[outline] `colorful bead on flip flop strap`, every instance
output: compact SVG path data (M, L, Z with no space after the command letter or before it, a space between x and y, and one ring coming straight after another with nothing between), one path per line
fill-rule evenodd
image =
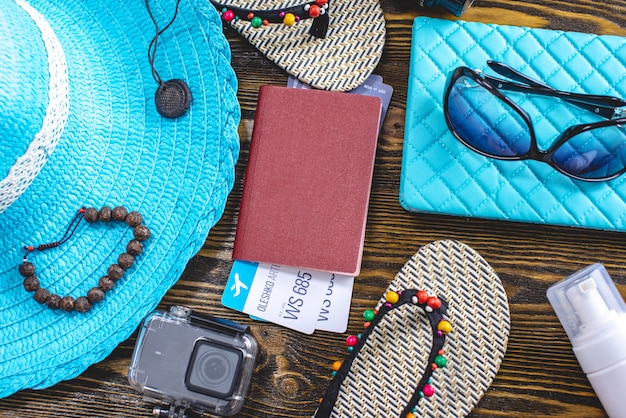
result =
M330 416L337 398L341 384L349 372L351 365L357 354L366 341L368 336L384 316L390 311L407 303L411 303L420 306L425 312L431 326L433 343L428 360L429 365L424 372L411 399L400 416L404 418L416 418L418 410L417 404L421 398L434 396L435 390L432 383L432 374L436 369L446 367L448 362L443 347L446 337L452 330L452 325L445 316L447 311L447 302L441 298L422 290L408 290L395 292L390 291L385 294L385 302L379 311L371 309L366 310L363 314L365 331L357 336L351 335L346 338L349 355L343 362L337 360L332 366L334 378L315 416L319 418Z
M143 242L150 237L150 230L142 224L143 218L139 212L128 212L126 208L119 206L112 209L106 206L99 210L92 208L81 208L70 223L63 237L58 241L40 245L36 247L32 246L25 247L26 253L22 263L19 267L19 273L25 278L23 283L26 290L34 293L34 299L38 302L47 306L52 309L60 309L67 312L75 311L80 312L86 312L92 309L92 305L103 300L106 292L112 289L117 281L121 279L126 271L135 263L135 257L143 252ZM42 287L36 273L35 265L28 261L28 255L36 251L42 251L57 247L69 240L83 219L90 224L98 221L107 223L113 221L123 222L133 229L133 239L127 244L126 251L118 257L117 263L110 265L107 270L107 274L100 278L97 286L90 289L86 296L81 296L77 298L68 295L63 297L53 293Z
M250 22L251 27L258 28L276 23L281 23L287 26L292 26L304 19L314 19L313 23L309 32L313 36L320 38L325 38L328 28L329 23L328 10L330 0L317 0L284 9L266 10L251 10L233 6L228 6L211 0L211 2L221 14L223 20L228 23L241 20L245 20Z

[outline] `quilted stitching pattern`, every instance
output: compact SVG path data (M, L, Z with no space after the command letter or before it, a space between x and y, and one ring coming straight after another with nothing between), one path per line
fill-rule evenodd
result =
M608 182L592 183L573 180L557 172L546 164L532 161L500 161L481 156L462 145L449 131L443 116L443 96L447 77L457 67L462 65L490 72L486 64L487 59L501 61L542 82L561 90L626 97L626 39L619 37L435 19L420 16L414 20L400 191L400 202L406 210L612 230L626 230L626 175ZM568 126L593 120L594 116L554 99L536 97L520 103L532 118L540 148L547 148Z

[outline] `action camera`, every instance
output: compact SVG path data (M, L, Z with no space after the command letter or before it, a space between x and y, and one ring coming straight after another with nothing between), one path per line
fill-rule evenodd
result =
M131 385L144 395L145 399L162 403L154 411L155 416L172 418L186 416L187 410L201 414L208 413L225 416L235 415L243 405L252 374L258 349L256 341L249 333L248 327L226 320L196 313L185 307L174 306L167 312L157 311L149 315L143 322L139 333L129 369L128 378Z

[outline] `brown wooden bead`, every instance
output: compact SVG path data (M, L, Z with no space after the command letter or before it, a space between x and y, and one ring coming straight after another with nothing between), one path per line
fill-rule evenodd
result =
M116 206L112 211L112 219L118 221L124 221L128 213L127 209L125 207L121 206Z
M115 284L113 280L112 280L107 276L103 276L99 281L98 286L99 284L99 288L106 292L107 291L112 290Z
M122 253L118 258L118 265L125 270L129 268L134 264L135 258L131 255L127 253Z
M91 289L90 289L87 294L87 299L93 304L101 301L104 299L105 295L104 291L100 288L99 287L95 287Z
M54 309L58 309L62 298L59 295L55 294L51 294L46 303L49 308Z
M96 222L98 219L98 213L97 209L93 208L94 207L84 208L83 215L86 222L92 223Z
M134 239L128 242L126 249L127 253L134 256L140 255L143 251L143 244L139 241Z
M36 276L32 275L27 277L24 280L24 288L28 291L35 291L39 289L40 287L40 283Z
M18 269L20 274L24 277L32 276L35 272L35 268L34 264L27 261L24 261L19 267Z
M43 288L39 288L35 293L34 295L34 299L38 302L44 304L42 303L46 303L50 296L50 292L47 290Z
M77 312L84 313L90 310L91 310L92 306L87 297L83 296L77 298L74 304L74 308Z
M135 227L139 225L143 222L143 218L141 214L137 211L133 211L127 214L125 221L131 227Z
M75 299L71 296L67 296L63 297L59 303L59 308L64 311L69 312L73 310L75 306Z
M129 242L126 247L127 251L119 255L117 263L109 266L107 270L107 275L100 278L98 286L90 289L86 296L81 296L76 299L70 295L63 297L56 294L52 294L46 289L42 288L39 280L35 275L35 265L27 261L25 255L23 263L18 267L19 272L24 278L23 284L26 291L35 291L34 298L37 302L47 305L50 309L59 309L69 312L75 310L79 312L87 312L91 310L94 304L103 300L107 291L113 289L115 282L123 277L125 270L130 268L134 265L136 256L142 253L144 249L142 241L147 240L151 234L150 229L143 225L143 216L137 211L129 212L124 206L118 206L112 209L106 205L99 210L92 207L80 209L86 222L93 223L98 221L109 222L113 220L126 222L129 227L133 228L134 239ZM56 247L65 241L55 242L34 247L26 247L26 251L43 250Z
M117 264L113 264L108 268L107 273L108 277L112 280L116 281L120 279L123 276L124 272L123 268L121 267Z
M104 222L110 222L112 219L112 210L109 206L104 206L99 210L98 215L98 220Z
M150 230L144 225L139 225L134 228L133 233L135 239L139 241L143 241L147 240L150 236Z

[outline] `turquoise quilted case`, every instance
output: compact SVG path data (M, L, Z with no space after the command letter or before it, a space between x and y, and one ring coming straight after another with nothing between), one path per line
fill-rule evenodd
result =
M529 76L559 90L626 97L626 39L620 37L436 19L420 17L414 20L400 189L400 203L406 210L422 212L622 231L626 229L626 174L607 182L592 183L571 179L543 163L532 161L501 161L482 156L466 148L449 131L443 115L443 96L447 77L455 68L462 65L493 74L486 64L487 60L501 61ZM552 98L539 97L528 101L521 106L531 115L540 148L546 148L569 126L586 121L582 110L576 110Z

